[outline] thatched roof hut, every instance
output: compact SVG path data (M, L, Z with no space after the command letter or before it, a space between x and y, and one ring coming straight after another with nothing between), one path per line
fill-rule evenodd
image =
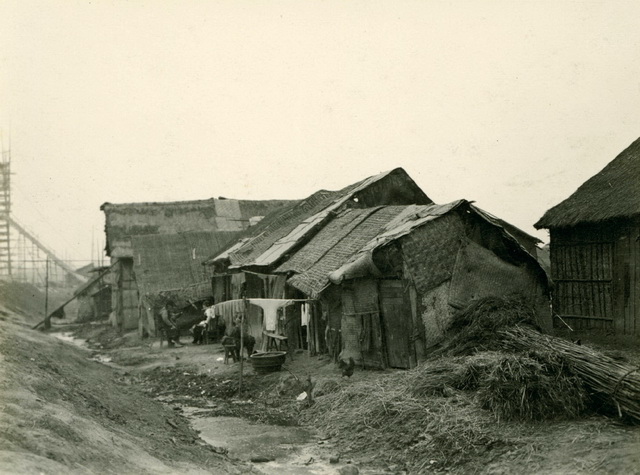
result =
M441 339L455 313L476 300L490 296L516 296L539 310L540 326L550 329L551 317L548 311L548 277L533 255L526 249L537 240L529 235L523 245L500 221L463 199L443 205L382 206L364 209L346 209L339 213L310 240L274 270L287 276L287 284L309 297L322 300L325 317L325 328L314 327L323 337L327 331L339 336L341 355L372 366L412 367L427 348Z
M537 229L544 228L564 228L589 223L598 223L619 218L628 219L640 216L640 137L598 173L583 184L568 198L547 211L539 221L534 225Z
M130 237L138 235L167 234L201 231L221 231L228 232L244 230L250 226L252 218L263 217L281 207L291 203L291 200L268 200L262 201L223 199L213 199L173 202L128 203L120 204L105 203L99 208L105 213L106 251L110 257L132 257Z
M160 290L175 290L190 279L183 278L191 272L192 254L185 252L186 234L201 233L194 246L208 253L219 251L231 234L244 230L274 210L292 202L284 200L252 201L219 198L203 200L175 202L126 203L120 204L105 203L100 207L105 214L106 252L112 258L113 308L112 322L117 326L126 329L139 327L140 295L146 295L150 289L156 293ZM134 268L134 249L131 241L138 236L142 237L138 241L138 258L140 263L145 254L146 275L139 282ZM211 242L207 245L200 239L208 233ZM209 254L198 254L198 264ZM198 292L204 291L204 287L198 283ZM175 264L180 259L186 260L181 264ZM170 289L159 289L166 284ZM172 236L155 238L150 236ZM172 269L176 269L175 279ZM157 252L152 258L152 252ZM172 245L178 246L173 250Z
M551 271L553 280L556 284L553 299L554 310L560 317L559 322L566 321L573 329L595 329L633 335L640 335L640 137L620 154L601 171L582 185L570 197L551 209L535 224L535 228L546 228L550 229Z
M328 351L335 356L341 351L356 361L366 360L367 365L410 367L416 363L415 337L429 333L429 344L441 337L451 313L473 299L488 295L521 294L548 313L548 278L534 257L537 239L462 200L444 205L435 205L401 168L362 180L337 192L320 191L306 199L266 218L223 252L204 262L214 267L214 292L217 302L241 298L315 299L312 319L308 319L308 310L293 306L287 308L279 330L285 334L291 347L309 348L314 352ZM253 312L251 305L246 318L254 337L259 338L263 335L261 314Z

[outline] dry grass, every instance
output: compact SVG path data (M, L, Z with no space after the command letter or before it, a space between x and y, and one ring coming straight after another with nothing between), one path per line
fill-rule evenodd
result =
M387 454L390 461L402 461L414 470L418 471L428 465L446 466L463 463L496 446L505 446L505 442L493 426L493 418L474 403L472 396L456 390L441 381L442 385L431 385L425 377L433 369L434 373L445 374L443 365L437 369L426 366L413 371L385 376L373 382L355 382L337 391L316 398L316 404L302 415L306 420L336 439L348 442L352 448L361 453L371 449L371 440L376 440L374 452ZM447 395L433 395L439 391ZM416 386L420 381L425 384Z
M496 420L535 421L576 417L584 410L587 397L579 379L564 372L564 362L548 354L513 355L499 352L483 352L472 356L441 358L426 362L412 370L383 376L373 381L359 381L316 395L316 404L301 415L303 419L339 441L343 441L359 452L371 450L371 440L376 440L375 452L387 454L390 462L402 460L411 471L419 471L426 466L433 468L459 466L490 453L517 446L517 435L505 436L504 427L496 424Z
M538 329L536 310L518 298L506 298L488 297L474 302L468 307L456 315L453 320L445 341L438 349L433 352L431 356L454 356L474 354L480 351L501 350L500 337L497 331L507 328L511 328L516 325L528 325Z
M478 401L483 408L488 409L499 418L510 420L522 420L537 421L553 419L570 419L579 416L586 408L588 397L581 380L569 371L561 358L551 353L531 353L527 355L501 355L491 370L482 381L478 393Z
M522 349L551 352L570 364L571 371L577 375L593 395L594 409L609 415L614 415L627 422L635 424L640 423L640 367L627 364L613 359L585 346L579 346L560 339L544 335L527 328L517 327L501 331L504 349L515 351L522 351Z
M383 376L373 382L355 381L346 386L317 394L315 405L302 414L303 419L358 451L384 453L390 462L402 461L411 473L434 468L462 467L468 462L489 461L503 451L514 449L521 442L513 421L524 423L578 418L587 409L595 409L590 393L609 394L608 405L630 417L638 412L638 373L603 356L566 342L558 343L534 330L536 318L535 312L520 301L491 298L477 302L459 315L447 340L432 359L409 371ZM371 440L376 442L373 450Z

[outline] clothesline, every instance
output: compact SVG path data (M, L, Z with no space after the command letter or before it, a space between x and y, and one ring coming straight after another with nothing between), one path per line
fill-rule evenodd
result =
M220 306L227 305L234 303L247 301L249 304L252 301L270 301L277 302L275 301L288 302L313 302L317 299L280 299L258 298L248 298L246 299L236 299L228 300L214 304L212 307L216 307Z
M253 298L247 299L235 299L222 302L213 305L204 310L207 317L207 324L219 312L227 320L233 321L235 315L244 313L246 303L262 308L264 321L264 327L266 331L277 331L278 313L280 309L298 302L303 303L301 316L303 321L308 322L309 318L309 303L315 299L287 299Z

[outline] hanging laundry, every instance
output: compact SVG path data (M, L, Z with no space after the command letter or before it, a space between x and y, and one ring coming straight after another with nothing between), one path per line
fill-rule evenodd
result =
M295 301L294 300L278 299L249 299L248 302L262 308L264 316L264 327L267 332L275 332L277 328L278 310L291 304Z
M303 303L301 309L301 326L308 326L309 324L311 307L309 303Z
M238 316L244 314L244 301L240 299L231 300L215 304L213 307L215 308L215 313L223 317L227 328L231 328L234 323L234 319Z

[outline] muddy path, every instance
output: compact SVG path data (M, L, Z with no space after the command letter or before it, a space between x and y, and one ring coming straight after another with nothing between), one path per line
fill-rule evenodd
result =
M72 331L63 331L53 334L56 338L90 350L92 359L122 372L127 384L139 387L150 397L160 402L188 421L190 425L214 451L253 468L257 472L268 474L311 474L324 475L340 473L385 473L353 459L325 435L300 425L298 415L305 407L306 401L296 400L304 390L304 379L309 372L322 365L329 377L336 377L332 365L321 363L303 354L293 355L280 372L264 375L255 374L248 362L244 363L242 392L238 391L240 363L223 364L223 348L217 344L202 346L187 344L181 348L162 347L156 342L138 346L112 348L103 338L87 335L80 337Z
M391 473L480 473L503 474L513 473L640 474L640 433L637 427L626 427L609 418L589 414L575 420L521 423L495 420L471 419L467 421L497 436L502 444L480 447L461 444L461 461L443 461L435 450L412 437L421 430L411 432L411 420L381 430L352 429L336 432L336 426L321 424L322 413L313 412L333 393L344 396L352 387L377 388L382 378L395 375L397 371L358 371L350 378L342 378L335 365L325 358L296 353L288 357L282 371L265 375L256 375L249 364L244 366L242 391L238 391L239 363L224 364L221 345L195 346L187 343L184 347L171 349L160 347L157 342L141 341L134 335L113 336L113 330L92 327L75 333L92 349L92 359L118 369L125 384L138 388L179 417L216 453L224 454L231 462L248 466L256 473L278 474ZM305 380L310 376L314 379L316 403L310 410L298 397L305 389ZM423 447L427 464L416 469L410 465L409 449ZM443 427L434 429L443 440L453 436ZM450 418L465 421L464 414L452 410ZM316 424L327 427L325 434L313 429Z
M124 372L94 360L91 352L53 337L10 322L0 322L0 473L85 474L116 474L125 473L148 474L235 474L250 473L253 468L215 452L190 425L187 419L160 402L146 397L139 386L131 384Z

